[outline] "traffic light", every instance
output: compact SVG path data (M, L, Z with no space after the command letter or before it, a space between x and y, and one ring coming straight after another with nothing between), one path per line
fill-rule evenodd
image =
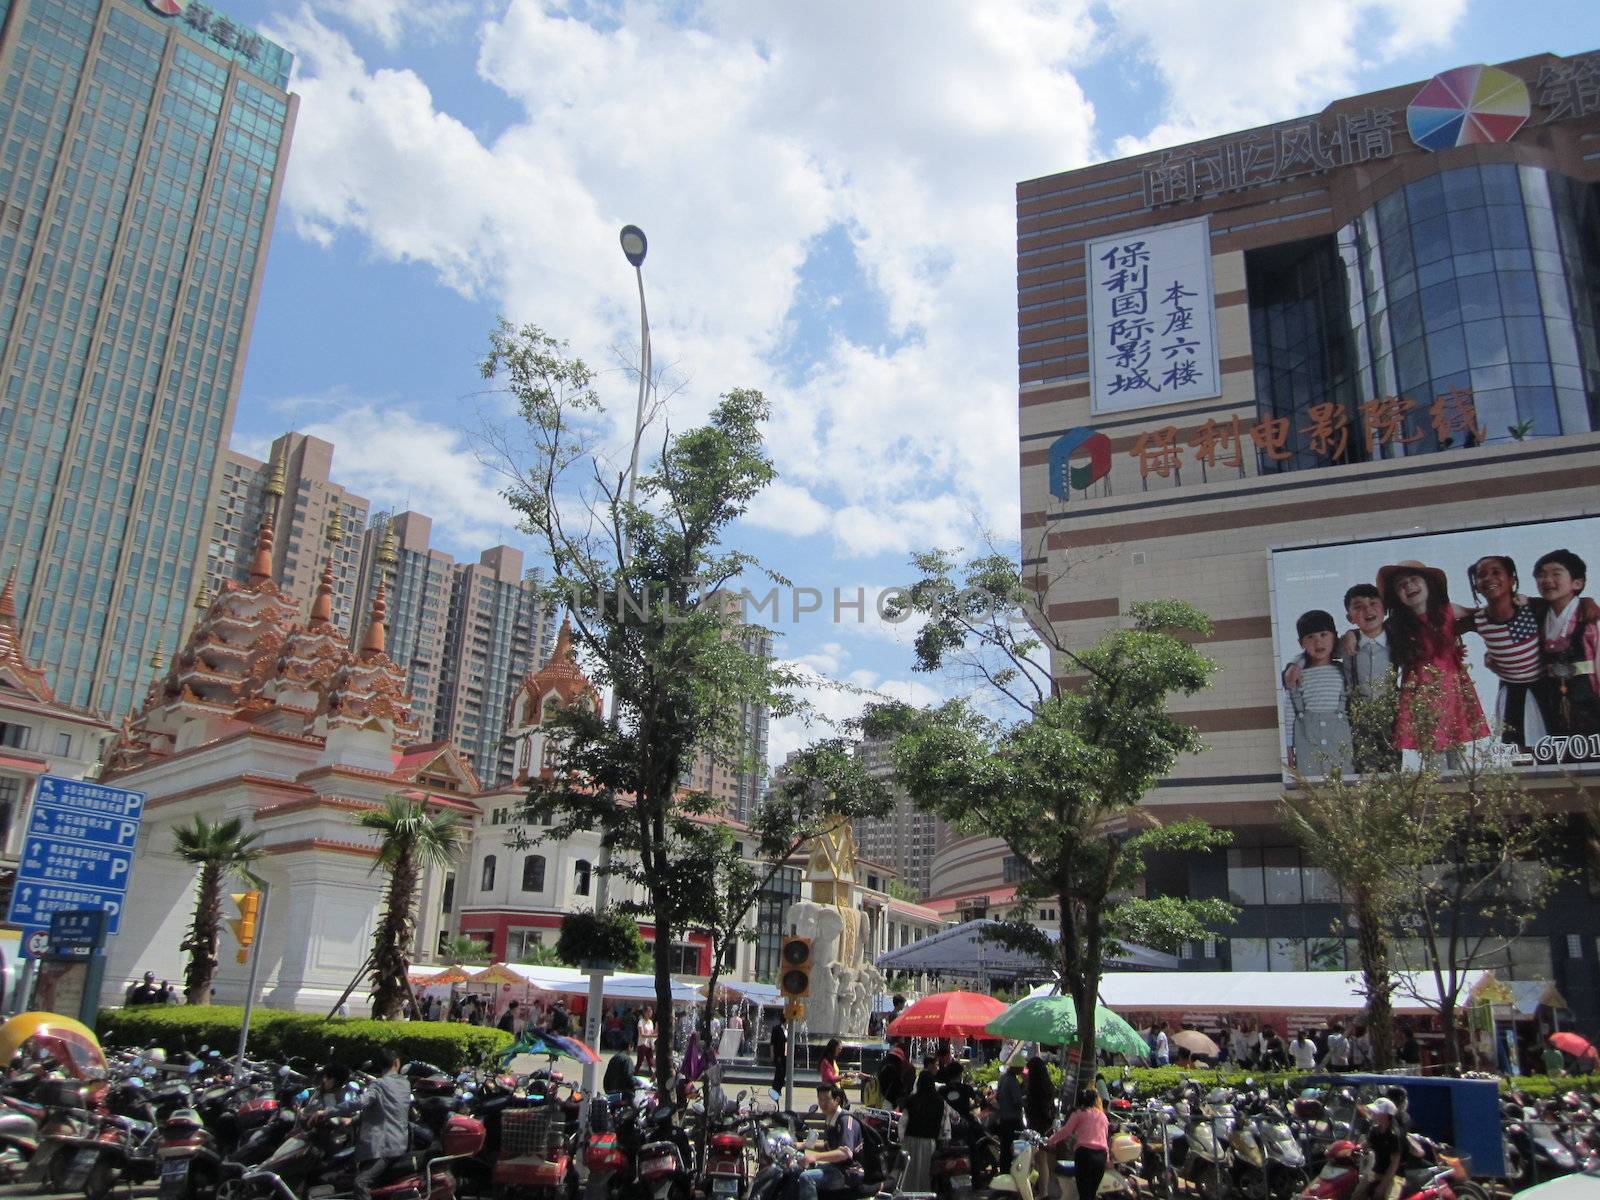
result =
M261 895L259 891L252 890L240 893L234 893L229 896L239 911L239 917L228 920L239 946L237 961L241 963L248 961L248 949L254 942Z
M784 998L795 998L808 996L810 992L810 978L813 965L812 948L812 938L787 935L782 941L780 949L780 960L779 991Z

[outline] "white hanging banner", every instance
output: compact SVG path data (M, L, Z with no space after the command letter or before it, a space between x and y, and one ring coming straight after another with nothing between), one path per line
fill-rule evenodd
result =
M1208 217L1101 237L1088 243L1086 257L1090 344L1091 411L1099 415L1220 396L1222 390L1215 325L1215 310Z

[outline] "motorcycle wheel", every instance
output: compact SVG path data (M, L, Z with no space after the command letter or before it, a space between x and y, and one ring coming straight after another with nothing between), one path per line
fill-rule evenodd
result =
M117 1185L119 1173L113 1164L102 1157L88 1173L83 1186L84 1200L107 1200Z
M45 1181L39 1185L37 1191L41 1194L58 1193L66 1191L66 1185L71 1166L71 1156L58 1150L47 1163Z
M209 1168L192 1166L187 1174L186 1185L186 1200L215 1200L219 1180L217 1174Z
M1451 1182L1451 1188L1458 1200L1490 1200L1489 1193L1485 1188L1473 1181Z

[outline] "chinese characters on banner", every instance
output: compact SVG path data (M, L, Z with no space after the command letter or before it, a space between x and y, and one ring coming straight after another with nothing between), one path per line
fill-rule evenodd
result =
M1155 228L1112 235L1090 241L1086 251L1090 346L1091 412L1118 412L1221 395L1211 267L1209 221L1202 218Z
M1141 479L1175 477L1184 465L1185 452L1208 473L1229 468L1243 476L1246 449L1258 451L1264 464L1289 460L1299 448L1330 464L1349 461L1353 440L1359 439L1369 459L1383 457L1385 448L1410 446L1432 432L1440 449L1482 444L1485 434L1479 423L1471 391L1453 388L1424 405L1408 397L1385 396L1359 404L1359 428L1353 428L1347 407L1331 402L1308 406L1301 424L1294 424L1289 417L1263 417L1249 425L1238 414L1223 423L1209 418L1184 441L1176 425L1141 431L1127 454L1139 463Z
M1352 114L1341 114L1329 124L1314 118L1246 135L1198 150L1186 148L1165 152L1143 164L1144 193L1147 206L1204 198L1278 181L1304 173L1388 158L1393 154L1393 131L1402 124L1399 113L1369 107Z
M1535 86L1537 103L1548 110L1540 123L1586 116L1600 111L1600 54L1590 54L1541 67Z

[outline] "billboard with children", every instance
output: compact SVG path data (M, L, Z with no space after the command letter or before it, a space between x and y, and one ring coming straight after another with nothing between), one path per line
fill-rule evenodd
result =
M1394 766L1432 752L1447 766L1464 754L1487 752L1512 765L1566 769L1600 768L1600 609L1588 584L1588 571L1600 571L1600 516L1276 551L1271 556L1276 681L1286 774L1325 775L1335 768L1346 774Z

